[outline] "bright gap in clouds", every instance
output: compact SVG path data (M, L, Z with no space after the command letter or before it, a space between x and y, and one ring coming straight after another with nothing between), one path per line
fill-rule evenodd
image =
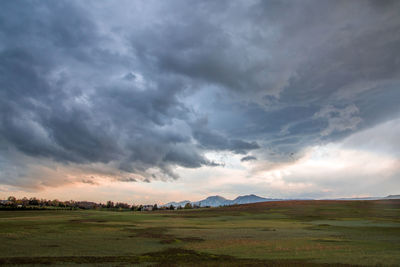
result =
M271 187L276 188L278 192L285 192L285 188L291 188L293 196L325 197L384 196L390 194L396 194L400 187L400 175L399 144L393 141L400 135L400 120L396 119L376 126L370 129L353 134L339 142L310 147L305 150L304 156L294 162L276 166L269 170L262 170L262 163L258 163L259 170L256 175L260 181L268 181Z
M203 168L195 173L191 170L181 170L182 177L193 177L190 183L196 186L195 192L210 192L227 196L255 193L268 197L281 198L315 198L336 197L383 196L396 193L400 185L400 162L398 156L398 150L394 149L393 137L400 135L400 120L396 119L376 126L370 129L354 134L339 142L330 143L306 148L302 157L291 162L281 163L272 163L266 160L240 162L240 157L236 155L224 155L212 154L213 159L225 158L225 168L212 169L208 168ZM199 182L205 179L205 183Z

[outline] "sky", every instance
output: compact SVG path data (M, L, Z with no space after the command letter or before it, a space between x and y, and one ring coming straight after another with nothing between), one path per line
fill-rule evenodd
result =
M230 198L246 194L275 198L321 198L379 196L400 194L400 1L330 1L326 0L276 1L197 1L193 0L141 1L120 0L106 1L21 1L5 0L0 2L0 199L12 195L66 200L113 201L146 204L185 200L199 200L211 195L220 195Z

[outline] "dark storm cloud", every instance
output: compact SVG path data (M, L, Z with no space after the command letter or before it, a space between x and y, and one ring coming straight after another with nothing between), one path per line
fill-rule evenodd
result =
M207 119L202 118L204 119L200 119L193 124L192 125L193 136L199 143L203 148L211 150L229 150L239 154L244 154L248 152L246 151L257 149L261 147L255 142L246 142L241 140L235 139L230 139L215 131L213 131L207 128Z
M212 104L206 103L210 109L228 111L232 116L210 116L210 123L221 132L229 133L231 138L235 136L256 138L277 153L284 155L290 155L308 145L341 138L355 130L362 129L392 118L399 115L399 106L396 102L400 98L399 83L400 58L397 51L400 46L399 32L400 28L399 3L394 2L378 7L375 1L368 2L356 1L350 2L306 1L295 3L280 1L260 1L260 3L236 13L238 16L231 20L228 14L221 19L219 27L229 31L230 47L222 46L223 54L230 49L229 58L212 57L228 70L233 65L238 65L237 71L244 65L249 75L242 76L232 71L231 78L246 85L246 90L235 90L240 87L225 83L227 90L234 90L242 100L254 101L256 105L223 99ZM258 61L263 63L261 80L257 80ZM197 47L193 49L206 55L210 49ZM235 64L235 60L243 57L252 58L252 61L241 60L242 64ZM254 81L261 81L261 87L254 86ZM232 25L238 25L237 30L233 29ZM252 24L252 28L245 27Z
M31 1L24 4L6 1L2 3L0 27L2 44L0 48L1 70L0 140L4 146L3 155L9 158L7 147L14 147L27 155L34 157L48 158L64 164L73 163L83 164L116 162L121 171L140 174L147 179L153 179L161 176L148 174L147 169L156 168L166 177L178 178L171 167L176 166L195 168L203 166L217 166L218 164L205 158L202 151L192 143L192 135L189 122L196 117L178 97L186 88L190 81L186 78L163 72L157 73L146 59L141 59L132 54L120 54L110 37L103 33L90 9L78 2ZM247 142L240 140L234 140L235 144L222 148L236 150L236 146L243 150L253 149L246 146ZM15 162L15 166L21 166L21 162ZM4 180L5 172L2 172L3 182L9 182ZM132 69L141 73L136 74Z
M9 151L14 148L28 157L51 160L63 164L111 164L126 177L135 174L149 181L153 179L178 178L174 166L190 168L219 165L203 156L208 151L228 151L242 155L254 150L257 156L277 160L289 160L306 146L342 138L350 133L395 117L399 112L399 65L400 29L399 2L379 1L304 1L300 2L272 1L239 2L233 1L145 1L100 2L96 1L1 1L0 14L0 149L9 166L13 164ZM5 173L0 171L0 181L10 183ZM14 166L25 167L21 161Z
M241 157L241 162L250 161L258 160L257 159L257 158L253 156L246 156L242 158Z

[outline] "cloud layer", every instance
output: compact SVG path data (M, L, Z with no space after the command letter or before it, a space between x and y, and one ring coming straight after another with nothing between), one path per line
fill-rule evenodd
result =
M177 168L197 169L207 167L216 169L226 165L226 159L217 160L206 157L207 153L230 153L241 157L243 164L255 164L259 160L269 166L295 161L305 155L309 147L339 141L356 132L399 117L400 77L400 21L398 1L309 1L296 2L276 1L163 1L120 1L116 2L80 1L3 1L0 6L0 184L34 188L76 182L95 184L97 177L130 182L179 179ZM400 143L395 136L390 142ZM379 149L371 145L368 150Z

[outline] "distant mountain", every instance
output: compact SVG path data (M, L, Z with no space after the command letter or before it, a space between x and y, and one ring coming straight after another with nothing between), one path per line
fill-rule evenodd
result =
M197 205L201 207L211 206L212 207L216 207L220 206L229 205L231 201L221 196L210 196L203 200L196 202L192 203L195 205Z
M233 204L245 204L261 202L270 201L276 200L277 199L266 198L260 197L256 195L252 194L250 195L240 196L235 199L231 201L230 202L231 206Z
M170 202L166 204L162 205L163 206L168 206L172 205L176 207L180 207L179 206L183 207L188 203L202 207L210 206L211 207L225 206L238 204L246 204L259 202L270 201L274 201L283 200L281 199L264 198L253 194L249 195L241 196L239 196L233 200L230 200L218 195L214 196L207 197L206 199L195 202L191 202L187 200L179 202Z
M180 207L178 206L184 207L187 203L191 203L191 201L187 200L183 200L185 201L177 202L170 202L163 205L161 206L165 206L167 207L171 206L171 205L175 207Z
M390 196L387 196L383 199L400 199L400 195L388 195Z
M337 198L333 200L375 200L392 199L400 199L400 195L389 195L385 197L364 197L348 198Z
M381 197L356 197L354 198L336 198L332 200L375 200L384 199Z
M170 202L165 204L161 206L168 206L172 205L176 207L184 207L188 203L202 207L211 206L209 207L213 207L235 205L247 204L260 202L273 201L295 200L297 199L281 199L265 198L252 194L249 195L239 196L233 200L227 199L221 196L211 196L206 198L206 199L195 202L192 202L188 200L183 201L179 202ZM384 197L371 197L349 198L337 198L333 200L370 200L393 199L400 199L400 195L391 195ZM304 200L313 200L311 199L301 199Z

